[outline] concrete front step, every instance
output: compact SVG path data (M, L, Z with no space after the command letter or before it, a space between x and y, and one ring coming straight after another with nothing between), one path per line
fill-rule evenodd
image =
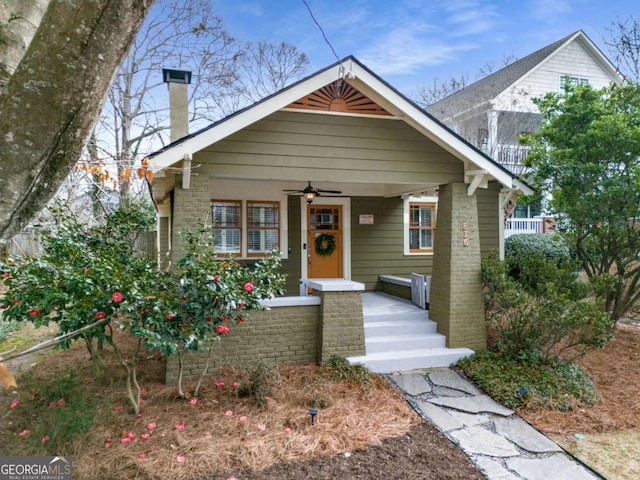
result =
M435 322L428 320L417 321L413 320L388 320L384 322L379 321L371 323L366 318L364 324L365 338L395 335L397 334L410 335L431 334L436 332L437 326Z
M375 336L366 336L366 350L367 354L388 352L400 352L408 350L415 350L431 348L442 348L446 347L446 337L441 334L435 333L412 335L406 334L403 329L403 334L395 335Z
M398 371L418 369L423 368L446 367L457 362L459 359L474 354L472 350L464 348L430 348L432 349L408 350L400 352L394 352L374 353L363 356L348 357L347 360L352 364L362 364L367 367L370 371L378 373L390 373Z
M371 323L391 321L395 320L410 321L423 321L428 320L428 311L416 308L417 309L408 310L397 313L390 312L364 313L364 317L365 323Z

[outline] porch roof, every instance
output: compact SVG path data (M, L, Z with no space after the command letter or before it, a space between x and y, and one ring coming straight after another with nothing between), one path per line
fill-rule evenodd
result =
M156 173L176 164L215 143L280 110L287 109L293 103L341 79L379 105L394 117L403 121L464 163L466 180L470 185L470 193L490 180L495 180L508 189L524 189L525 194L532 191L512 173L458 135L396 90L362 64L352 55L250 106L243 109L192 134L188 135L149 155L149 168Z

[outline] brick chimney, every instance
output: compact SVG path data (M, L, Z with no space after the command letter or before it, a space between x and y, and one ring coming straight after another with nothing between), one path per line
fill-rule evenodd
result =
M170 141L173 142L187 135L188 133L188 86L191 82L191 73L193 72L188 71L168 69L162 69L164 82L168 84L169 93L170 115Z

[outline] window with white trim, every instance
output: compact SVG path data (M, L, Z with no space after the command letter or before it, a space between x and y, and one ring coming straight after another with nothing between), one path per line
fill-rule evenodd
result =
M242 220L242 205L240 201L228 201L212 200L212 221L214 245L215 251L221 255L226 255L230 254L239 255L241 252Z
M269 202L247 201L247 252L249 256L262 256L279 249L279 202Z
M425 254L433 254L433 248L436 230L437 201L437 197L410 197L404 200L404 255Z
M278 251L280 247L281 224L280 219L280 202L275 201L231 200L211 200L212 214L212 226L215 252L222 256L230 254L241 257L257 257L266 255L273 251Z
M569 75L561 75L560 80L560 86L563 90L567 81L574 87L587 85L590 83L588 78L571 76Z

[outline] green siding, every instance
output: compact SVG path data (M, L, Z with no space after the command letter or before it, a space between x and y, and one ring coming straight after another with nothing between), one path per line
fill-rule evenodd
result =
M290 200L288 202L288 244L289 250L288 259L282 260L283 272L287 275L286 284L286 296L298 296L300 291L299 288L299 283L301 276L301 267L300 263L301 255L301 211L299 202Z
M479 229L481 256L487 256L492 250L498 250L499 246L499 199L500 185L496 182L491 182L488 189L476 189Z
M407 277L413 272L427 274L431 274L432 256L408 256L403 254L403 200L397 197L391 198L367 197L355 197L351 199L352 213L352 220L351 224L352 234L352 280L365 283L366 290L381 290L378 275L385 274ZM374 214L374 225L360 225L358 221L360 214Z
M321 176L326 181L347 181L393 183L422 183L439 184L459 181L463 172L463 163L403 122L382 117L377 118L340 116L290 112L278 112L220 141L195 155L194 162L204 165L212 165L216 176L271 179L304 179Z

